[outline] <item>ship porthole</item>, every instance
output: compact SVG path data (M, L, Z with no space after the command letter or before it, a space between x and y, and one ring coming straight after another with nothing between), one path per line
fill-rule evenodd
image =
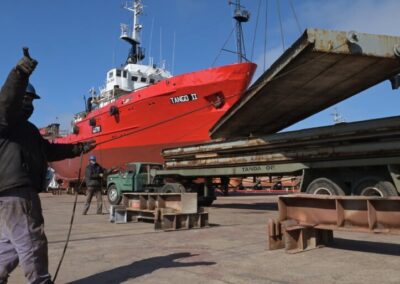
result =
M89 125L93 127L96 126L96 122L95 118L91 118L89 121Z
M76 135L79 133L79 127L75 125L72 127L72 133Z
M113 105L113 106L110 107L109 112L109 113L111 116L116 115L119 113L119 109L117 107Z

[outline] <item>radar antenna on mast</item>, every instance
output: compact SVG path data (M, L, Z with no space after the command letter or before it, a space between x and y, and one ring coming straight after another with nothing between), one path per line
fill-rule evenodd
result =
M236 21L236 33L238 61L239 63L243 62L243 58L247 62L244 40L242 25L242 23L246 22L249 20L250 16L250 12L246 10L243 9L244 7L240 5L240 0L236 0L235 2L228 1L230 5L234 4L235 6L234 17L233 17Z
M129 35L129 26L125 24L121 24L121 34L120 38L126 41L131 44L131 48L126 61L126 64L132 63L135 64L139 62L144 59L145 55L144 48L140 47L140 32L143 27L139 22L139 15L142 14L143 6L141 0L134 0L131 5L125 4L124 8L132 12L133 12L133 22L132 33L133 34Z

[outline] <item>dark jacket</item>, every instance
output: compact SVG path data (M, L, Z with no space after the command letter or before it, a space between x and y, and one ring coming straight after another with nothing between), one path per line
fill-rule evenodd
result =
M81 150L77 144L54 144L42 138L38 129L31 123L21 118L21 112L22 102L28 82L29 76L14 68L10 73L0 92L0 192L6 190L17 188L26 187L34 189L38 191L42 191L46 184L47 161L56 161L75 157L79 155Z
M89 164L86 168L85 174L85 178L86 186L89 188L101 188L101 185L102 177L99 175L104 173L104 169L97 163L93 164Z

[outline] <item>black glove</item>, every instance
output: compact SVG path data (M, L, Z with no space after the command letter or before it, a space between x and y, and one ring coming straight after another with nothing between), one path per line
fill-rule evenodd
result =
M85 154L89 152L95 148L96 146L96 141L94 140L89 140L91 141L82 142L78 143L81 154L83 152Z
M20 59L16 66L16 69L23 73L27 75L29 75L33 72L36 67L38 63L36 60L31 58L29 54L28 48L23 48L23 51L24 55L22 59Z

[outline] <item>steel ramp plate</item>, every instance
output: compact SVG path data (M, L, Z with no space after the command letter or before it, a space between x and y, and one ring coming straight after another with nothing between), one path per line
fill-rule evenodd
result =
M224 138L247 137L253 135L265 135L277 132L324 109L348 98L395 75L400 72L400 37L359 33L352 33L315 29L307 29L301 37L253 84L239 101L210 129L211 138Z

